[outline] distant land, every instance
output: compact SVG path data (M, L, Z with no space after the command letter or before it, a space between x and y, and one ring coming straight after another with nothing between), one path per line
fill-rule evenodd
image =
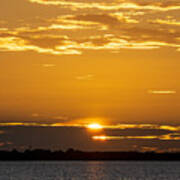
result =
M69 149L65 152L60 150L56 151L47 150L39 149L33 149L35 150L28 149L23 152L18 151L15 149L11 151L0 150L0 161L16 161L35 160L49 160L56 161L63 160L61 161L78 160L85 160L83 161L97 160L108 161L113 160L113 161L117 160L146 161L180 161L180 152L165 152L161 153L153 152L137 152L133 151L127 152L87 152L71 149Z

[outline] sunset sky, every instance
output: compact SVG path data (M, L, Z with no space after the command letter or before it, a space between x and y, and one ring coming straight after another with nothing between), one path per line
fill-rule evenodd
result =
M134 150L147 151L151 150L158 151L180 151L180 38L180 0L70 0L0 0L0 7L0 118L0 149L24 149L30 146L34 148L66 149L71 147L83 150ZM98 124L99 128L92 129L87 125Z

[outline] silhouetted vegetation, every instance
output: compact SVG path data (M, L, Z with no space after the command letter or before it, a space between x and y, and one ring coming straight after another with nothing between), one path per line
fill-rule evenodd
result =
M33 150L25 150L24 152L20 152L16 150L8 151L0 151L0 160L28 160L140 160L138 161L154 160L163 161L161 160L168 161L168 160L175 161L179 161L180 159L180 153L168 153L144 152L85 152L77 150L71 149L69 149L65 152L60 150L58 151L54 151L39 149L35 149Z

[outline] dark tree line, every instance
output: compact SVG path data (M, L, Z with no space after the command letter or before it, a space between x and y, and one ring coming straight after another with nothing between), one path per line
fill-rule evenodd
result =
M0 159L1 161L10 160L16 161L17 160L137 160L141 161L152 160L166 161L170 160L175 161L179 161L180 159L180 153L168 153L144 152L85 152L77 150L71 149L66 150L68 151L64 151L58 150L60 151L55 151L39 149L29 150L28 149L23 152L17 151L18 150L6 151L0 151Z

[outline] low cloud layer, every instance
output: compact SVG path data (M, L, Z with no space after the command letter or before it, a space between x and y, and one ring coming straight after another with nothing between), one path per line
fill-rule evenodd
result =
M41 124L25 124L15 123L3 124L1 123L0 131L6 132L1 134L1 149L9 149L16 148L20 150L24 150L30 146L33 148L56 149L60 149L65 150L71 147L76 149L87 150L99 150L103 151L114 150L130 150L148 151L152 150L157 151L165 151L178 150L180 143L180 128L171 126L159 126L158 129L148 129L148 127L158 127L153 125L122 125L124 129L120 128L113 129L109 128L103 130L97 131L92 131L82 126L74 126L70 125L64 126L57 126Z

